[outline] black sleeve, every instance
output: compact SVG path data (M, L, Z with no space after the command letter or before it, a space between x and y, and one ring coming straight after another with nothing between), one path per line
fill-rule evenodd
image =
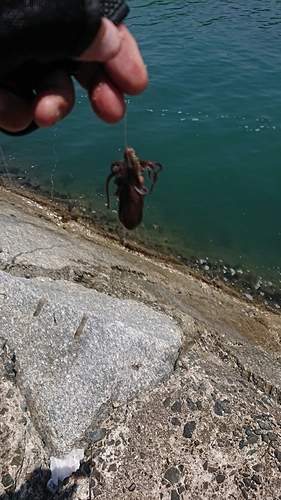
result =
M50 62L57 60L66 59L80 55L94 38L99 28L101 16L106 16L117 24L125 17L129 10L124 0L10 0L0 0L0 77L17 68L27 61Z

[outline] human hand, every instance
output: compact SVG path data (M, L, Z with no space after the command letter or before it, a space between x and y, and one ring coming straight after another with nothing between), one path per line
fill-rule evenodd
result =
M92 43L80 57L75 60L80 63L77 70L73 73L78 82L88 91L89 99L93 109L98 116L107 123L115 123L123 117L125 110L124 93L131 95L136 95L140 93L146 88L148 81L147 71L135 40L123 23L116 26L108 19L103 18L99 32ZM36 94L32 100L28 102L20 96L0 87L0 127L10 132L19 132L24 130L34 121L38 127L50 127L66 116L74 106L75 99L73 83L68 73L64 69L60 68L45 76L36 89Z

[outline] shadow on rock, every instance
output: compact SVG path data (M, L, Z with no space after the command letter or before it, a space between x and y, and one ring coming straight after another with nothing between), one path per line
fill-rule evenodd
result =
M78 488L77 479L81 477L85 478L86 472L84 472L85 463L77 472L72 475L71 479L67 478L59 487L58 492L54 495L48 491L46 487L47 483L50 478L50 470L43 469L39 468L34 470L30 475L28 479L20 489L19 491L14 491L15 486L13 480L9 474L8 474L2 478L2 482L7 489L5 494L0 495L0 500L72 500ZM71 480L71 486L69 484Z

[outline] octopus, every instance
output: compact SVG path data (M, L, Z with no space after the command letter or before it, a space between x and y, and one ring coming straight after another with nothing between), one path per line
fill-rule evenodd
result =
M143 212L143 204L144 198L149 190L145 187L143 173L146 172L149 179L153 177L149 191L151 194L158 177L158 173L162 170L162 165L154 161L143 161L139 160L133 148L127 147L124 154L124 161L115 161L111 166L111 172L108 177L106 183L107 207L110 208L109 184L113 177L117 188L115 195L119 200L119 219L121 223L126 229L133 230L141 223Z

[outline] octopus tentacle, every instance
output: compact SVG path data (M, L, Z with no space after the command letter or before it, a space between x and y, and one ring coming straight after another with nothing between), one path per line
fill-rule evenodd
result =
M144 186L143 186L140 188L135 185L133 186L136 192L143 196L144 196L148 193L148 189Z
M107 177L106 184L106 188L107 204L107 208L110 209L110 203L109 186L110 181L115 175L116 177L116 172L111 171L113 172Z

